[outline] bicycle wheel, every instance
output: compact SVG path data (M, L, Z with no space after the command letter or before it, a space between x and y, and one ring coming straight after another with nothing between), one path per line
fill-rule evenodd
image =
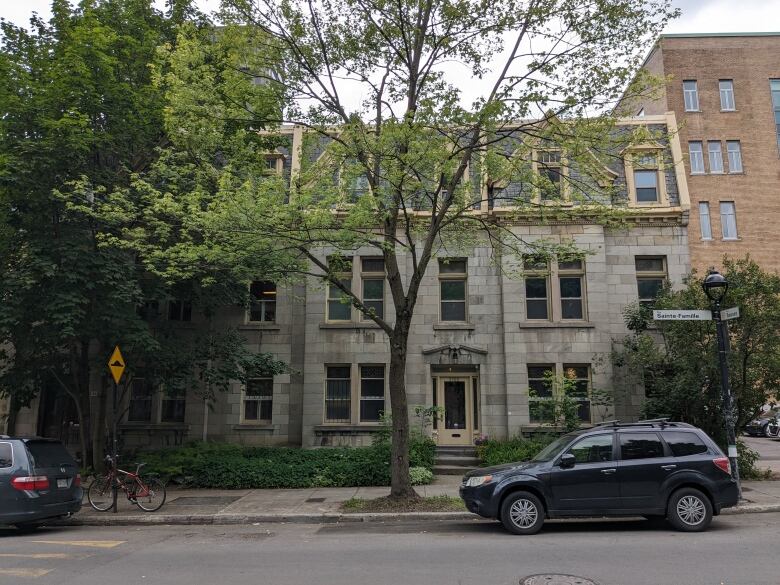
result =
M139 508L148 512L153 512L159 509L165 503L166 497L166 489L164 484L157 478L138 478L135 490L135 495L134 499Z
M95 510L103 512L108 511L113 506L113 498L111 477L106 476L102 476L95 479L90 485L87 493L89 503Z

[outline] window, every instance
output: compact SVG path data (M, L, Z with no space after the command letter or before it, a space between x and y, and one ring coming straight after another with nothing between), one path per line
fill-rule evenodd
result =
M467 273L467 259L440 259L439 264L441 321L466 321L466 295Z
M185 416L186 399L184 390L180 389L172 392L164 392L162 396L160 418L161 422L184 422Z
M735 102L733 84L733 80L728 79L726 80L719 80L719 89L721 110L726 111L735 111Z
M571 365L563 364L563 375L569 382L568 396L575 399L578 404L578 415L580 420L584 422L591 422L590 385L590 365Z
M635 264L639 302L643 305L652 307L658 294L664 286L667 277L666 268L666 256L660 256L658 257L635 257Z
M555 365L528 365L527 369L528 373L529 389L529 414L531 423L549 423L553 422L554 414L554 410L552 378L555 374Z
M152 418L152 405L153 385L151 381L143 377L133 377L130 392L130 400L127 418L128 422L151 422Z
M341 366L326 366L325 418L325 422L338 422L351 423L351 368L348 364Z
M580 320L584 318L583 301L584 271L582 259L577 261L559 262L558 267L561 307L561 318L564 320Z
M723 161L720 141L708 141L708 147L710 171L712 173L723 173Z
M380 422L385 409L385 368L382 364L377 366L360 366L361 375L360 384L360 422Z
M381 258L361 258L361 265L362 291L362 300L364 305L368 308L374 311L379 318L384 318L384 294L385 272L384 260ZM362 315L363 320L371 320L366 315Z
M734 202L728 201L720 202L720 208L722 235L724 240L734 240L738 239L737 230L735 211L735 206Z
M697 80L683 80L683 89L684 105L685 111L699 111L699 105L697 84Z
M656 433L620 433L619 438L621 450L621 460L632 460L664 457L664 452L663 445L660 439Z
M657 172L652 170L634 170L634 180L636 188L636 199L638 203L658 202Z
M0 469L5 468L10 468L13 463L13 454L12 445L9 443L0 443Z
M699 202L700 225L701 229L701 238L704 240L712 240L712 235L711 222L709 206L709 202Z
M256 378L247 380L243 398L243 421L253 423L263 423L270 424L272 420L273 390L273 378Z
M705 170L702 143L701 141L696 141L692 142L689 142L689 155L691 174L704 174Z
M645 108L643 107L644 108L640 108L636 115L638 117L644 117L645 115Z
M675 431L666 431L663 436L666 442L675 457L680 457L705 453L708 451L708 448L704 443L695 433Z
M567 452L567 454L573 454L577 464L613 461L613 438L612 433L587 437L574 444Z
M348 301L349 297L339 287L332 283L328 283L327 288L327 321L351 321L352 316L351 305ZM351 291L352 287L352 259L343 257L333 257L328 260L329 264L341 286Z
M774 121L776 128L776 132L778 148L780 148L780 79L770 80L770 87L772 103L774 115Z
M539 175L543 179L540 183L539 187L541 200L559 200L563 198L563 189L561 155L561 151L551 150L546 151L538 151L538 157L537 168Z
M531 276L526 276L525 281L526 307L526 317L530 320L549 320L548 270L548 264L546 260L529 256L524 258L524 270Z
M727 141L727 152L729 168L729 173L741 173L743 172L740 141Z
M638 145L624 155L626 186L630 202L636 205L656 205L660 203L666 203L668 200L663 169L663 149L652 142L642 145Z
M273 323L276 319L276 310L277 288L275 283L263 281L253 281L250 286L250 315L249 320L253 322L264 322Z
M191 301L175 299L175 300L168 300L168 320L187 322L191 321L192 311L192 305Z
M273 155L266 155L264 159L264 163L263 174L268 175L280 175L282 172L284 159L282 155L277 156Z

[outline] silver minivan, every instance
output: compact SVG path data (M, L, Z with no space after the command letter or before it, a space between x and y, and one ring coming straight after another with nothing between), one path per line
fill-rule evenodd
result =
M60 441L40 438L14 438L0 435L0 524L14 525L22 529L31 529L47 521L68 516L81 509L82 497L81 478L77 464Z

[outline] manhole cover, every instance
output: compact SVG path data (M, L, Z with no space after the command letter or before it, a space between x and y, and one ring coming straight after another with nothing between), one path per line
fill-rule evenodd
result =
M313 497L305 500L306 503L320 503L325 502L326 498L324 497Z
M541 574L537 575L532 575L525 578L520 581L520 585L598 585L597 583L587 578L569 575L555 574Z
M225 496L180 496L169 502L170 505L195 506L225 506L233 503L240 499L239 497Z

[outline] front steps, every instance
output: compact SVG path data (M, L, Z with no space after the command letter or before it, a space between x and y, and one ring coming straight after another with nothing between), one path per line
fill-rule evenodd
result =
M456 475L461 476L471 470L480 466L480 461L477 457L475 448L470 446L438 446L436 449L434 475Z

